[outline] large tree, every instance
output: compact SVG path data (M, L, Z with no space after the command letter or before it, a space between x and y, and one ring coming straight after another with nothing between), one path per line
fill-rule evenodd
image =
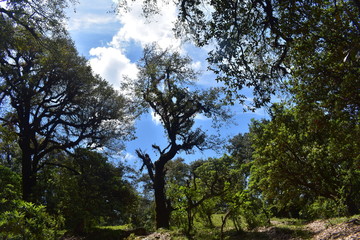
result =
M107 143L109 139L123 139L130 133L131 127L130 118L126 117L127 113L125 99L118 94L107 82L94 74L84 58L79 56L72 42L66 37L47 37L39 34L36 38L25 28L13 23L12 28L12 38L3 42L5 49L1 52L0 65L0 101L3 111L0 116L2 124L10 126L15 129L18 136L18 143L21 150L23 189L23 199L28 200L35 200L30 197L36 182L36 172L48 163L44 157L49 153L56 150L68 150L82 143L91 148L102 146Z
M197 76L196 72L191 68L191 60L187 57L183 57L178 53L160 50L154 45L144 49L144 55L139 64L140 72L135 84L135 89L136 95L146 109L151 109L154 114L158 116L165 131L165 134L168 141L168 145L162 148L156 144L152 145L158 154L158 159L154 162L146 153L139 149L136 154L142 159L144 165L147 169L152 182L155 193L156 215L156 227L159 228L163 227L168 229L171 210L170 202L167 198L165 192L165 167L166 163L173 159L179 152L189 152L196 148L201 150L213 146L214 138L208 138L207 134L199 128L194 128L195 118L199 113L213 119L215 123L220 121L229 119L229 113L219 101L219 92L217 89L203 90L195 89L194 82Z

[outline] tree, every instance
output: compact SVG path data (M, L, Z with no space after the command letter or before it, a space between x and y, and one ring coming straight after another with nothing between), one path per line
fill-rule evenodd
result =
M59 150L68 150L82 144L92 148L103 146L111 139L117 139L122 140L131 135L131 120L127 111L125 99L121 96L104 80L98 76L94 76L91 69L87 64L85 58L79 57L72 42L66 37L50 37L40 36L36 39L25 29L20 26L13 25L13 37L10 41L6 41L6 50L2 51L0 61L0 102L6 111L1 114L0 119L3 124L14 128L18 138L18 143L21 150L23 193L24 200L31 201L36 200L31 196L36 180L36 173L48 163L44 157L51 152Z
M251 134L254 150L254 163L252 167L251 177L254 184L260 188L267 201L273 203L279 212L284 210L298 214L305 206L314 203L320 196L335 203L338 208L345 205L345 213L356 214L359 210L358 200L359 196L359 149L358 141L359 131L359 125L353 125L349 119L341 121L331 119L331 115L322 108L315 108L305 114L299 106L288 106L280 104L272 106L271 121L252 122ZM337 209L332 209L334 214L342 215L344 212L338 212Z
M197 160L188 165L189 172L184 176L182 181L177 181L171 178L168 182L167 195L171 201L174 212L174 222L182 227L186 230L186 233L190 235L194 229L194 221L195 215L199 215L208 225L212 225L211 216L217 209L220 200L219 196L227 192L224 190L225 180L228 176L224 170L228 166L225 164L218 164L217 159L209 159L207 160Z
M178 53L171 53L167 51L158 50L155 46L149 46L144 51L144 55L139 65L140 72L135 84L135 92L137 97L145 108L150 108L160 119L162 125L163 125L168 142L167 146L163 148L157 145L152 145L159 155L159 158L153 162L147 154L141 150L137 150L138 157L143 160L143 167L146 167L149 175L152 181L155 194L156 228L169 228L169 224L171 209L170 203L166 197L165 190L165 165L171 160L180 152L189 152L196 148L201 150L212 146L212 139L207 137L206 133L199 128L193 129L196 115L202 114L217 121L229 119L229 114L218 101L220 92L215 89L206 90L198 90L194 89L193 82L196 78L196 74L190 67L191 62L189 58L180 56Z
M252 160L253 148L250 146L252 145L249 133L246 133L242 134L240 133L229 140L229 144L225 147L228 151L230 156L234 159L234 163L239 170L241 169L242 173L243 174L245 179L249 179L248 178L250 174L250 170L253 159Z
M72 0L51 0L47 1L37 0L2 0L0 8L1 20L1 40L10 39L14 33L11 29L14 24L20 26L30 33L35 38L39 37L44 34L64 34L65 30L62 25L65 17L64 9L68 6L68 2L76 2ZM3 47L0 49L6 48L6 41L3 41L0 46Z
M20 151L19 147L17 143L18 142L18 138L16 134L13 129L8 126L4 126L0 125L0 165L4 166L9 168L18 174L21 170L20 163Z
M65 158L59 162L65 162L70 168L58 167L50 166L43 169L39 175L39 179L44 180L39 183L38 189L41 193L43 203L47 205L47 210L54 214L60 211L65 219L66 228L80 234L87 232L91 227L101 224L122 224L129 223L133 211L137 208L138 198L135 190L127 180L125 180L126 169L123 165L113 166L103 154L85 149L75 149L74 154L70 156L63 153L57 154L53 154L51 158Z
M226 147L230 155L235 158L239 160L239 163L246 163L251 162L252 158L252 151L250 137L248 133L240 134L242 133L240 133L229 140L229 144Z

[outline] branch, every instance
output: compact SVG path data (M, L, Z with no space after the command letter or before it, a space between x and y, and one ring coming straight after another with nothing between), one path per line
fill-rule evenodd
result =
M17 23L22 26L37 40L39 39L39 35L36 33L35 29L31 27L27 24L22 21L15 16L14 13L3 8L0 8L0 13L2 13L6 14L9 18L13 20Z
M148 154L144 153L142 150L138 149L136 151L137 156L141 159L142 159L143 163L142 167L141 167L140 171L142 171L145 166L147 167L148 173L153 183L154 181L154 170L153 172L154 166Z
M77 175L81 175L79 174L81 173L76 170L72 168L65 165L59 163L45 162L43 164L38 167L36 171L38 171L46 165L56 166L60 167L65 168L70 171L76 174Z
M163 152L158 145L153 144L152 147L158 151L161 156L163 153Z

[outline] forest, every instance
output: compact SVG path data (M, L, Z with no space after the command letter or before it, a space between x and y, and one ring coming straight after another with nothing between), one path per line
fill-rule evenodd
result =
M121 91L116 90L107 80L94 73L86 58L80 55L64 24L66 17L65 9L77 2L72 0L0 0L0 239L46 240L51 239L131 239L157 231L169 231L178 235L178 239L245 239L246 234L286 218L304 222L341 217L360 216L360 206L360 0L175 0L178 15L174 27L174 35L199 47L208 47L207 61L211 72L215 74L220 87L200 88L196 83L201 73L194 69L193 60L182 53L163 48L156 43L146 45L137 64L138 73L136 78L124 77ZM154 141L153 146L137 146L136 155L142 167L136 170L120 158L114 165L112 155L124 149L125 143L135 138L137 120L149 113L158 116L167 144L163 146ZM195 125L196 117L200 114L212 120L214 130L232 121L232 114L229 108L237 104L245 111L255 111L261 108L268 112L269 118L251 121L248 132L236 134L225 142L221 135L214 135ZM150 17L157 14L157 4L165 0L118 0L113 14L121 14L129 9L133 1L141 1L144 16ZM178 155L219 148L227 152L219 157L206 157L190 162ZM250 89L253 96L250 102L242 92L245 88ZM155 159L149 152L156 152Z

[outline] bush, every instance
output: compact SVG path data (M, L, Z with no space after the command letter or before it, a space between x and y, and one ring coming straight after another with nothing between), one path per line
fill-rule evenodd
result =
M56 219L51 216L45 211L45 207L41 205L36 205L32 203L19 200L12 200L14 209L8 211L0 212L0 235L4 240L9 238L14 239L41 240L55 239L57 231L56 230L60 227L58 223L62 220Z
M340 202L340 203L333 200L322 197L320 197L311 204L305 207L300 213L301 217L307 219L317 219L319 218L324 219L341 216L345 215L346 211L346 205Z
M44 206L35 204L21 200L21 184L20 186L21 179L20 175L12 171L8 168L0 165L0 238L5 239L11 239L15 240L19 239L36 240L40 240L55 239L56 231L62 218L56 219L50 216L46 211Z

